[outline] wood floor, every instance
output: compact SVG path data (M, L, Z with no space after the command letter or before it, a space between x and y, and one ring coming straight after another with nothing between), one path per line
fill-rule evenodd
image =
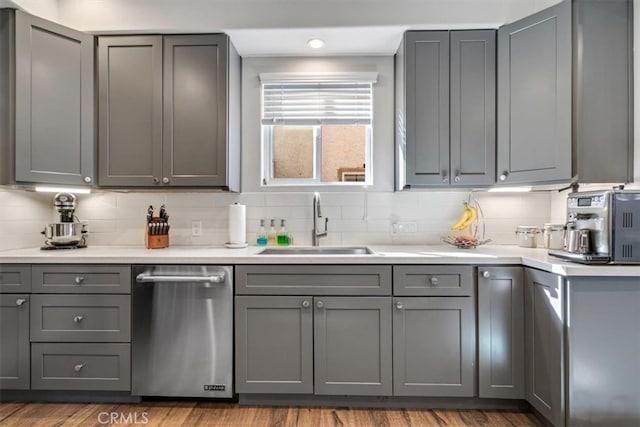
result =
M316 408L240 407L236 404L200 402L145 402L138 404L110 404L0 403L0 426L32 427L111 426L184 426L265 427L269 426L280 427L297 426L328 427L411 426L423 427L434 426L501 426L512 427L543 426L532 413L512 411L484 410L407 410L385 409Z

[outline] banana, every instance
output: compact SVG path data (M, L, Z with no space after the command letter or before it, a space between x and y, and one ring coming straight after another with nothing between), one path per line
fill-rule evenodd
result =
M462 230L467 227L475 221L477 220L477 210L475 207L469 206L466 202L463 213L459 220L450 228L453 230Z

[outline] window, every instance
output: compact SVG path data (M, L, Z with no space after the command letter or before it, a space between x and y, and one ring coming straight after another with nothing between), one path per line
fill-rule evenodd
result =
M372 149L372 86L376 78L375 73L348 74L312 76L304 74L261 74L262 88L262 185L368 185L372 183L371 157Z

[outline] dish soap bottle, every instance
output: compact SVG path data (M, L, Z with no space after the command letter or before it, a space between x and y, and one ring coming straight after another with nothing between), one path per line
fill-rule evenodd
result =
M281 227L277 235L277 245L280 246L288 246L289 244L289 238L288 233L286 230L285 223L285 219L281 219Z
M276 245L277 243L277 235L275 227L275 219L271 219L269 231L267 235L268 243L269 246Z
M260 228L257 237L256 242L257 246L266 246L268 242L267 240L267 236L265 228L265 220L261 218L260 223Z

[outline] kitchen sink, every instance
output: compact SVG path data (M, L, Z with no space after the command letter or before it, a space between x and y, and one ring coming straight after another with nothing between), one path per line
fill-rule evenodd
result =
M369 247L289 247L287 248L267 248L257 254L259 255L372 255L376 254Z

